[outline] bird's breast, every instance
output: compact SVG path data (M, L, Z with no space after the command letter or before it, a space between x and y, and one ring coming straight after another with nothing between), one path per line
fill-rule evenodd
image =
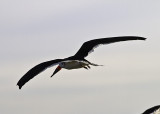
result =
M88 65L88 63L84 61L74 60L72 61L66 61L65 64L64 68L69 70L72 69L76 69L81 68L87 65Z

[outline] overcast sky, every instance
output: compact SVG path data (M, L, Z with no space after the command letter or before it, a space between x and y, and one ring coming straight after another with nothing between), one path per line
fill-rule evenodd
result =
M0 62L0 112L4 114L88 114L139 114L150 107L160 104L160 69L159 71L160 65L160 44L159 46L160 38L160 1L158 0L72 0L1 0L0 5ZM51 78L50 77L56 67L48 69L30 81L20 90L16 84L21 77L32 67L41 62L58 58L64 58L73 55L79 49L83 42L93 39L98 38L116 36L128 35L147 37L147 41L130 41L101 46L95 49L95 52L90 54L86 59L94 63L103 64L103 67L93 67L89 70L82 69L69 71L64 69Z

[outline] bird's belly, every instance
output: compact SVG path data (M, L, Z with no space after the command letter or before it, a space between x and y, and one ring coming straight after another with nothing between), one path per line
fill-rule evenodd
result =
M65 67L64 68L69 70L72 69L76 69L81 68L87 65L87 63L83 61L72 61L70 62L65 62Z

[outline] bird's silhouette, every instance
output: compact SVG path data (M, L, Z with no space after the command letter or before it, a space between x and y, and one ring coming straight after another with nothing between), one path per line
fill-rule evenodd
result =
M94 39L83 43L83 44L75 55L62 59L57 59L44 62L37 65L31 69L19 80L17 84L19 87L20 90L24 84L37 75L41 72L50 67L55 65L59 64L58 66L53 73L52 76L54 75L63 68L70 70L70 69L74 69L83 68L88 69L91 67L88 65L98 66L100 66L99 65L92 63L85 59L86 55L87 57L90 52L91 52L98 46L102 44L108 44L122 41L137 40L144 40L147 38L136 36L122 36L118 37L112 37L106 38Z

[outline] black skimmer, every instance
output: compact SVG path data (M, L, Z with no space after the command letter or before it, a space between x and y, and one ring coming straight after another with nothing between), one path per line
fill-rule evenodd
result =
M93 63L92 63L85 59L86 56L89 56L87 55L95 49L93 48L95 48L101 44L108 44L122 41L135 40L144 40L147 38L136 36L121 36L119 37L115 37L105 38L95 39L85 42L78 51L75 55L67 58L61 59L57 59L44 62L37 65L31 69L19 80L17 84L19 87L20 90L24 84L37 75L41 72L48 68L53 66L59 64L58 66L53 73L51 77L54 75L63 68L70 70L71 69L75 69L82 68L89 69L90 67L89 65L97 66L101 66Z
M156 105L158 106L155 106L146 110L146 111L141 114L160 114L160 105Z

